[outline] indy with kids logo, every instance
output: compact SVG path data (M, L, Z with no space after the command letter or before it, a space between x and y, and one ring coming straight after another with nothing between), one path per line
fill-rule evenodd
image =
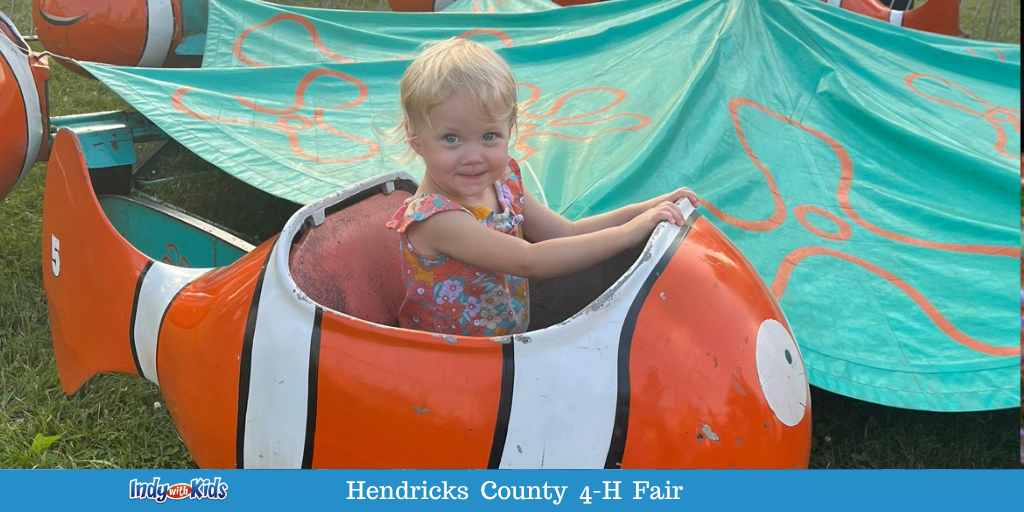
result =
M160 477L155 477L150 481L141 481L133 478L129 483L129 500L151 500L161 504L167 500L223 500L227 498L229 486L219 477L209 478L193 478L189 482L163 483Z

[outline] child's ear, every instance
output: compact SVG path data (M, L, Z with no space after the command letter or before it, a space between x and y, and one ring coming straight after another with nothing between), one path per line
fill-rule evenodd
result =
M410 128L408 122L406 122L405 127L405 132L406 140L409 145L418 155L422 156L421 150L423 145L417 136Z
M405 140L412 150L418 155L422 156L421 150L422 146L416 135L412 129L411 123L408 117L404 117L401 125L401 129L405 136Z
M422 144L418 137L414 135L407 135L407 141L409 145L412 149L418 155L422 156Z

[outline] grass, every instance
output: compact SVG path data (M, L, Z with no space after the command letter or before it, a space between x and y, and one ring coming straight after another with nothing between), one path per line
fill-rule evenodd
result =
M0 205L0 467L95 468L184 468L195 467L163 404L158 388L142 379L124 376L101 376L90 381L75 396L65 397L59 386L50 339L47 310L40 275L40 228L44 165L38 163L31 174ZM815 389L812 396L814 425L811 466L817 468L1018 467L1018 410L977 413L943 414L904 410L874 405ZM53 65L50 90L51 116L126 108L124 104L98 84ZM164 167L189 167L194 173L183 191L157 182L144 187L147 193L167 199L184 195L185 207L193 212L215 202L205 196L211 190L243 190L248 202L261 194L199 163L170 160ZM965 0L963 28L973 35L986 31L1004 40L1015 40L1019 30L1019 7L1004 6L1007 19L988 20L985 5L997 5L991 0ZM376 0L328 1L334 6L374 7ZM237 198L220 206L226 211L255 211ZM269 237L269 233L250 233L250 242ZM17 23L26 27L26 14L15 12ZM285 209L266 213L272 219L288 214ZM241 226L241 218L224 222ZM291 1L295 4L313 5L317 2Z
M1016 0L961 0L961 29L969 38L1012 43L1019 42L1020 32L1020 6Z

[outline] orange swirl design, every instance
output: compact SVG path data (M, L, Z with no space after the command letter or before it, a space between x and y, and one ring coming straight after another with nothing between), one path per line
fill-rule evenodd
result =
M623 112L604 115L617 106L628 96L625 90L611 87L590 87L573 90L558 97L546 111L538 112L534 108L541 95L541 89L535 84L523 82L519 86L529 89L529 97L518 105L519 116L516 140L514 147L521 155L519 159L525 161L536 153L536 149L527 143L528 140L539 137L551 137L571 141L588 143L604 135L612 133L637 131L649 125L651 119L643 114L631 112ZM596 94L611 96L610 100L600 108L575 115L558 117L558 113L573 99ZM599 128L589 135L575 135L558 131L557 127L594 126ZM619 119L628 119L632 122L625 126L600 128L600 125L607 124Z
M456 37L467 39L475 37L475 36L484 35L492 36L498 39L504 47L508 48L513 46L513 40L506 32L495 29L471 29L460 34Z
M217 124L254 126L279 132L287 137L291 151L301 159L322 164L342 164L365 160L377 155L380 149L378 143L370 139L337 128L324 120L325 107L317 107L312 110L312 117L299 113L305 106L305 95L308 88L313 81L321 77L331 77L348 83L357 88L357 97L334 106L331 110L345 110L357 107L368 99L368 89L364 82L346 73L320 68L306 73L296 88L294 101L291 106L284 108L274 108L262 106L249 99L236 96L235 101L255 112L277 118L271 124L263 120L234 118L207 114L193 109L185 103L185 96L191 92L192 88L182 87L176 90L171 99L174 109L196 119ZM359 155L334 158L326 158L306 152L301 144L300 133L314 128L319 128L336 137L345 139L365 147L365 151Z
M849 225L844 221L834 214L817 206L809 205L801 205L794 208L794 214L800 223L809 231L822 238L839 241L846 240L851 237L852 231ZM837 226L839 232L827 232L819 229L809 222L806 218L807 213L814 213L827 218Z
M851 202L850 195L854 179L852 159L844 146L827 134L774 111L749 99L737 98L729 102L733 124L740 142L748 156L763 175L776 202L773 216L763 221L747 221L722 214L705 199L702 204L729 224L751 231L766 231L780 225L784 219L784 203L771 172L752 150L740 122L738 111L741 106L751 106L777 120L798 128L820 140L830 148L838 161L840 173L836 195L842 212L860 226L881 237L909 245L944 251L1016 257L1020 257L1020 249L1016 247L944 243L912 237L881 228L862 218ZM925 296L905 281L878 265L834 249L819 247L805 247L793 251L784 258L777 271L771 287L774 294L781 300L794 268L809 256L829 256L862 267L897 287L918 306L940 331L965 347L993 356L1011 356L1020 353L1020 347L1000 347L974 338L962 332L937 310ZM804 227L821 238L844 242L852 236L852 228L839 217L821 208L810 205L802 205L794 208L794 214ZM814 213L827 217L837 225L839 232L826 232L815 227L806 220L807 213ZM989 108L986 112L1004 113L1004 110ZM959 104L961 110L970 108Z
M1006 55L999 49L995 49L993 50L1000 62L1007 62ZM980 57L977 51L973 48L966 48L965 52L971 55L976 57Z
M919 73L911 73L904 78L905 85L916 94L935 103L949 107L975 117L984 118L996 132L995 151L1000 155L1007 158L1012 158L1006 147L1008 140L1005 126L1017 134L1019 141L1020 129L1020 110L1007 107L997 106L973 92L967 87L941 77ZM985 110L977 110L956 101L931 95L924 92L917 88L915 82L922 79L935 81L944 85L948 89L958 91L980 105Z
M236 38L233 49L233 53L238 61L250 66L259 67L268 65L248 57L244 52L244 44L246 39L255 32L283 21L289 21L297 23L304 28L309 35L315 48L323 55L332 61L339 63L352 63L354 59L335 52L326 47L322 40L316 27L308 18L292 13L283 13L274 16L263 22L246 29Z
M505 0L492 0L491 4L485 7L483 3L479 0L473 0L471 10L474 13L493 13L497 12L497 8L500 7L504 10L507 10L508 6L508 2Z
M821 247L803 247L795 250L788 254L780 265L771 286L772 293L781 301L794 268L805 259L812 256L830 256L856 265L875 274L899 289L922 310L933 324L949 337L967 348L992 356L1014 356L1020 354L1020 347L1002 347L978 340L962 332L934 307L921 293L894 274L875 264L854 256L832 249Z
M766 221L748 221L728 216L706 201L702 203L713 213L724 221L746 230L755 231L767 231L781 225L785 216L785 207L773 176L768 168L757 156L750 147L741 126L737 112L740 106L751 106L780 121L803 130L825 143L834 153L839 163L840 171L837 198L843 213L857 224L877 235L887 239L919 247L954 252L1013 257L1020 257L1020 247L1015 247L975 244L961 244L933 241L902 234L882 228L864 219L851 203L850 194L854 180L853 163L849 153L843 145L827 134L774 111L765 106L746 98L737 98L730 101L730 110L736 131L744 150L765 177L774 200L775 206L772 216Z
M745 230L763 232L770 231L782 225L786 216L786 208L776 181L770 170L756 154L750 146L739 118L739 109L746 106L754 108L776 119L801 129L816 136L816 132L789 118L776 113L767 107L747 98L734 98L729 103L729 110L734 129L744 151L762 175L767 183L773 204L772 212L768 219L754 221L738 218L726 213L706 199L701 199L702 205L718 218L727 223Z

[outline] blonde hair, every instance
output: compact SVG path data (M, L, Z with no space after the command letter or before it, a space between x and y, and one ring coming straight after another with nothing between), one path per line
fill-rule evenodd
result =
M400 92L402 111L402 119L399 129L404 136L414 136L423 123L429 124L429 112L456 92L467 92L478 104L479 108L493 119L508 120L510 130L515 127L517 112L516 83L508 64L492 50L480 44L464 38L457 37L428 44L406 70L400 82Z

